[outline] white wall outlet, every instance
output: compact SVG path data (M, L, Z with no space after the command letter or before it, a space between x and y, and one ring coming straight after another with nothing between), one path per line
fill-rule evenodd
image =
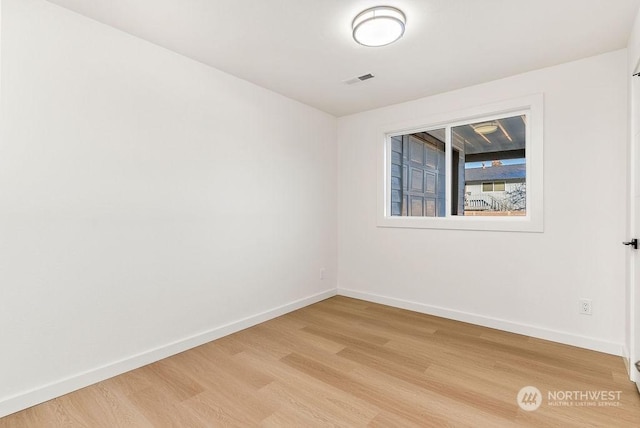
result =
M326 275L326 270L325 268L321 268L320 271L320 278L318 279L323 280L324 280Z
M585 315L592 315L592 300L590 299L586 299L583 298L579 299L579 313Z

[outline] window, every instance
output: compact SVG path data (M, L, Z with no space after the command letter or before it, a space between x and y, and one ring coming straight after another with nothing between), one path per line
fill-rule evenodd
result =
M482 192L504 192L506 188L506 183L504 182L483 182L482 185Z
M383 169L381 191L384 196L378 226L523 231L542 231L542 96L539 95L476 109L447 117L433 118L432 125L410 126L408 130L384 131Z

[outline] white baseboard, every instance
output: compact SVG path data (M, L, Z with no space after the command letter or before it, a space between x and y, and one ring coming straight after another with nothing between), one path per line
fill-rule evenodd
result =
M630 362L630 354L628 349L626 345L622 347L622 356L627 372L629 375L630 379L632 379L632 376Z
M514 322L502 319L494 318L415 302L343 288L338 288L338 295L354 298L417 312L487 327L547 340L619 356L623 355L623 345L616 343L593 338Z
M118 361L45 385L11 396L0 401L0 418L24 409L85 387L168 357L269 320L336 295L336 289L332 289L271 309L267 311L226 324L212 329Z

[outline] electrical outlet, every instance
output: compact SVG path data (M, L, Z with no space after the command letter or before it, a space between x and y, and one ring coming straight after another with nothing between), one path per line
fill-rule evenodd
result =
M318 279L323 280L324 280L326 275L326 270L325 268L321 268L320 271L320 278Z
M579 300L579 313L585 315L592 315L592 300L590 299L585 299L583 298Z

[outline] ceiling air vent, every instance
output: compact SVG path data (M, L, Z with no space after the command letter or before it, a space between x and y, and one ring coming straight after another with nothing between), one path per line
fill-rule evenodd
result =
M351 85L365 81L374 78L375 76L370 73L362 75L344 81L345 84Z

